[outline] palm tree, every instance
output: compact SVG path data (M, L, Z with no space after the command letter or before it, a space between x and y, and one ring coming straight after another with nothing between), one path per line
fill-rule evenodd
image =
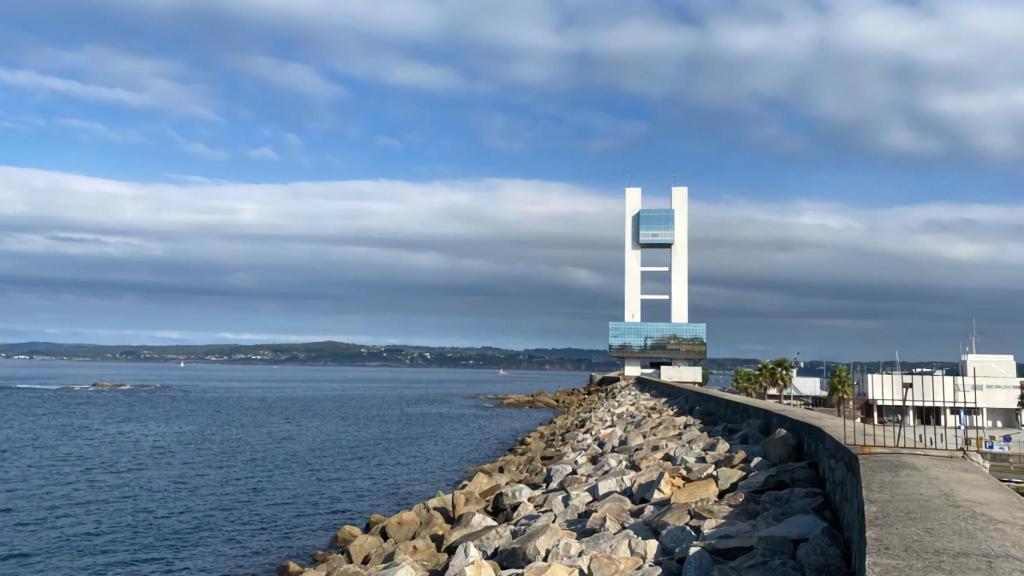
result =
M757 378L754 371L746 368L736 368L734 371L732 386L741 394L748 397L753 397L758 390Z
M852 397L853 393L853 377L845 365L839 364L829 378L827 394L829 398L838 399L837 404L837 415L844 417L846 399Z
M779 404L783 403L784 390L792 385L794 365L791 359L784 357L780 357L771 362L772 368L771 372L772 376L772 387L778 390L779 396Z
M773 386L774 377L773 375L774 369L772 363L768 361L762 361L753 372L754 380L754 390L760 393L763 400L767 400L767 390Z

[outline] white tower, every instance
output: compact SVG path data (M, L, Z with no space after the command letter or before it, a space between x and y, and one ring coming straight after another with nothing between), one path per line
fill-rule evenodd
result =
M706 358L706 325L688 324L688 189L684 187L672 187L670 209L642 209L642 189L635 187L625 189L624 286L624 311L623 322L612 322L609 326L609 355L623 358L626 375L639 375L644 371L646 362L657 361L659 365L685 366L690 362ZM640 317L643 300L670 300L670 316L667 322L646 322ZM643 273L669 273L670 294L642 294ZM670 249L670 266L643 266L643 249ZM694 374L693 369L676 373Z

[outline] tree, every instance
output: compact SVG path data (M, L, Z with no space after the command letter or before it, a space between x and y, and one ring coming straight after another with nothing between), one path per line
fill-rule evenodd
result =
M785 357L781 357L771 361L771 387L779 391L779 404L783 403L783 397L785 389L793 384L793 374L794 366L791 359Z
M743 368L736 368L734 371L732 386L741 394L748 397L753 397L758 391L758 384L756 375L754 370Z
M1020 393L1017 404L1018 410L1018 425L1024 427L1024 422L1021 422L1022 415L1024 415L1024 380L1021 380L1020 385Z
M829 378L827 396L837 400L837 415L844 417L846 399L853 396L853 377L845 365L839 364Z
M702 387L706 387L710 379L710 373L707 369L702 367L702 377L700 385Z
M760 393L763 400L767 400L767 390L773 386L774 378L774 368L771 362L762 360L754 372L755 390Z

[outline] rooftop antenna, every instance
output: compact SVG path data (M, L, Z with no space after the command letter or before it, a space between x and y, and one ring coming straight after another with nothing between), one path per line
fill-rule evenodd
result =
M976 343L977 339L976 320L972 317L972 330L970 338L971 346L971 354L977 354Z

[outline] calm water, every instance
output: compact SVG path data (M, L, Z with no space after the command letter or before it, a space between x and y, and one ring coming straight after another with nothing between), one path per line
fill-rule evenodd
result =
M475 397L481 393L526 392L583 385L585 373L515 372L500 378L493 371L422 369L168 365L6 361L0 361L0 574L52 571L77 575L180 574L268 574L285 557L306 560L314 548L324 548L335 528L344 523L362 524L371 512L389 513L433 495L438 488L448 489L462 478L464 467L494 459L512 445L513 439L552 417L550 411L498 409ZM65 391L53 387L88 384L101 379L128 384L168 384L162 390Z

